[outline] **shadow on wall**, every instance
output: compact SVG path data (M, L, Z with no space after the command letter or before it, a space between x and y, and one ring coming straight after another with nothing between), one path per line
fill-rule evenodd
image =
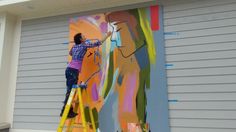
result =
M0 123L0 132L9 132L10 126L10 124L8 123Z

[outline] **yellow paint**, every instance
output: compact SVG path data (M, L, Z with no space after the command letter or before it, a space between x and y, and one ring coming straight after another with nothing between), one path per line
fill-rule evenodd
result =
M106 74L105 75L104 81L105 80L103 85L102 92L102 96L104 97L105 96L105 92L107 88L108 82L108 76L109 62L109 56L106 61L108 61L104 64L106 64L106 69L103 69L106 71L102 73ZM104 55L109 55L111 47L111 43L109 38L104 42L106 42L106 46L105 44L106 47L105 50L106 54Z
M147 18L145 9L143 8L139 8L141 9L138 9L139 16L141 28L142 28L147 42L147 45L149 57L151 63L154 64L156 59L156 56L155 45L152 32L150 26L149 22Z
M104 84L102 90L102 96L104 97L105 96L105 92L107 88L108 82L108 76L109 62L109 57L107 61L106 65L107 63L106 70L105 75L106 73L105 78Z

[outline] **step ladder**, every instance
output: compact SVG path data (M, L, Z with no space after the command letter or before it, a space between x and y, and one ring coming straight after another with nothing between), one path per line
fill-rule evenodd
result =
M82 96L82 89L85 89L86 91L87 85L85 84L81 84L83 85L73 85L72 89L70 93L70 95L67 102L62 116L58 127L57 130L57 132L62 132L65 126L65 122L67 119L68 114L73 100L75 96L76 91L78 96L76 103L77 102L79 102L79 106L80 114L82 122L82 126L80 125L82 127L83 131L84 132L88 132L88 123L86 121L85 117L83 101ZM78 125L78 123L75 123L75 119L77 116L76 117L72 119L72 120L69 124L67 130L67 132L72 132L73 128L72 126ZM89 114L91 119L93 132L96 132L95 124L93 114L91 109L89 109ZM75 109L77 109L76 107ZM87 95L87 92L86 93ZM88 100L88 97L87 98Z

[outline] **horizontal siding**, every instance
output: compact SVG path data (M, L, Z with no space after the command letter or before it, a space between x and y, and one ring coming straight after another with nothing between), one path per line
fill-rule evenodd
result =
M67 64L66 62L62 62L52 63L48 62L50 63L37 64L33 65L19 65L18 70L19 71L29 71L36 70L34 71L38 70L42 70L55 69L59 69L64 68L64 70Z
M216 6L230 3L235 2L234 0L229 0L225 1L219 0L208 0L204 1L194 0L187 0L189 1L184 0L180 0L176 1L172 0L161 0L162 2L165 6L164 11L169 13L170 12L181 11L186 10L186 11L190 10L193 15L197 12L192 12L191 9L198 9L198 12L202 12L200 11L205 8L209 9L207 8L211 7L218 7ZM166 16L165 14L164 18Z
M187 31L195 29L206 29L211 28L230 26L234 26L235 24L235 18L229 18L229 20L228 18L226 22L223 18L223 20L207 21L204 21L196 23L189 23L174 25L166 25L165 27L165 31Z
M65 90L66 92L65 88L53 88L49 89L50 88L46 89L26 89L20 90L22 89L16 90L16 95L22 96L37 95L35 96L40 95L53 95L53 94L57 95L64 94Z
M175 11L177 10L171 11L170 10L167 12L169 13L164 16L165 19L172 18L178 18L188 16L194 16L207 14L218 13L231 11L236 9L235 8L236 2L233 0L228 0L225 2L223 2L219 0L215 0L213 1L215 2L219 2L215 4L211 3L213 2L212 0L209 0L209 3L206 4L206 1L203 7L201 3L197 4L190 4L187 9L185 8L184 10L183 8L177 12ZM182 6L187 6L183 4ZM166 12L168 9L167 7ZM180 8L179 6L178 8Z
M60 75L56 76L55 76L51 75L53 76L49 76L35 77L21 77L17 79L17 83L30 83L45 82L52 82L56 81L56 82L60 81L64 81L65 83L65 77Z
M166 38L166 40L174 40L178 39L193 38L205 36L219 35L226 34L234 34L236 33L235 29L236 31L236 26L234 26L230 25L232 26L217 27L211 28L199 29L187 31L179 31L175 33L178 35L173 36L175 35Z
M50 32L48 33L37 35L26 36L22 36L21 42L23 43L26 42L38 41L54 39L64 37L68 35L68 31L67 33L66 30L63 32L53 32L53 30L50 34Z
M227 128L220 129L222 128L216 128L202 127L187 127L179 126L181 127L173 126L171 128L171 132L235 132L235 130L234 128L230 129L232 128L225 129Z
M41 64L56 63L64 63L62 62L66 63L67 61L66 55L65 57L64 55L62 56L57 57L57 56L40 58L36 57L37 58L22 59L23 60L19 59L22 61L19 61L19 65L21 66L22 65L34 65Z
M24 95L20 95L16 96L16 102L57 102L55 101L60 102L62 102L64 98L64 94L60 94L56 95L54 94L50 94L52 95L36 95L38 96L34 95L30 95L26 96Z
M192 53L180 54L168 55L166 58L168 62L178 62L187 61L202 60L219 59L232 58L236 58L236 50L228 50L226 51L211 51L211 52L209 51L197 53Z
M173 86L169 85L168 88L168 92L170 93L174 93L172 94L177 93L227 93L236 92L236 84L200 84L202 85L198 84L200 85L179 85Z
M202 1L196 0L164 0L160 2L164 5L164 20L165 42L167 70L169 104L170 122L171 132L232 132L236 131L235 123L236 125L236 71L236 0L230 0L225 1L219 0L206 0Z
M59 50L63 50L67 49L67 45L63 44L65 45L60 44L62 45L58 44L60 43L57 43L53 44L44 46L40 45L41 46L36 46L30 47L30 46L22 48L21 49L21 54L19 55L23 55L28 53L43 52L55 51L56 49L56 51Z
M236 125L235 127L236 121L234 120L220 120L212 119L214 120L206 119L172 119L170 123L170 126L179 127L192 127L209 128L213 128L218 129L216 128L223 129L236 129Z
M236 41L234 42L230 42L214 43L204 44L194 45L190 45L174 47L166 47L166 52L167 50L166 54L168 55L179 54L198 53L206 52L210 51L208 52L220 51L224 51L235 50L236 48L236 44L235 46ZM223 45L225 46L222 46Z
M14 112L14 116L58 116L60 114L60 110L58 109L16 109Z
M65 37L50 38L52 39L45 39L32 41L21 43L21 49L24 48L36 47L41 46L49 46L54 45L56 47L65 42L68 42L68 36L63 36Z
M58 76L59 75L63 76L65 71L66 70L62 68L60 69L50 69L40 70L36 70L20 71L18 73L18 77L29 77L44 76L51 76L49 75L53 76L51 75L55 76L54 75Z
M41 122L37 122L39 121L33 122L19 121L15 121L14 120L13 125L14 123L13 128L22 129L27 129L42 130L50 130L54 129L55 130L54 128L57 128L58 124L59 123L55 123ZM47 118L46 120L47 120L51 118Z
M224 111L224 113L220 110L196 110L198 109L190 110L180 110L174 109L176 110L170 110L170 114L171 118L182 118L191 119L195 118L200 119L219 119L223 120L224 119L235 120L236 118L236 111L232 110L233 111L228 110L230 111ZM194 116L197 115L198 115L198 117Z
M225 58L221 59L214 59L192 60L183 61L181 62L182 61L177 62L167 61L167 63L169 63L173 65L174 66L169 68L174 69L192 69L207 68L224 67L231 67L236 66L236 58Z
M23 21L22 26L21 41L19 57L19 62L17 80L17 84L15 101L13 123L13 129L24 129L47 130L56 130L57 126L59 122L59 116L61 108L62 107L66 89L65 80L64 74L67 63L68 45L64 43L68 42L69 34L68 28L69 16L61 16L59 17L53 17L45 18Z
M179 77L186 77L203 76L209 76L226 75L236 75L236 67L221 67L219 68L212 68L196 69L190 69L174 70L170 69L167 71L167 75L168 74L170 78Z
M222 109L224 109L223 105L229 102L224 102L226 101L230 101L229 103L234 106L232 106L234 109L236 106L236 105L234 105L236 100L235 92L226 93L222 92L220 93L169 93L169 99L178 99L178 101L186 101L193 102L206 101L206 104L212 105L213 103L213 101L220 101L214 103L220 103L217 105L221 106L222 104ZM202 106L202 108L200 106L199 109L204 109L206 107ZM175 104L173 105L179 105L177 104L179 103ZM191 103L194 105L196 103ZM230 102L233 101L235 102ZM189 104L191 104L190 102Z
M182 38L178 39L167 40L169 39L166 40L166 46L181 46L192 45L196 45L201 44L201 45L205 44L214 43L220 43L231 42L235 42L236 40L235 35L236 37L236 33L232 33L234 34L223 34L215 35L203 36L199 36L197 35L199 34L195 35L199 37Z
M61 104L54 102L26 102L28 103L24 102L19 102L21 103L16 102L15 104L15 108L20 109L26 109L24 108L33 109L59 109L61 108Z
M65 82L57 81L59 82L45 82L29 83L18 83L17 86L17 90L20 89L27 89L25 90L34 89L44 89L42 90L46 89L61 88L65 88L66 84L65 86Z

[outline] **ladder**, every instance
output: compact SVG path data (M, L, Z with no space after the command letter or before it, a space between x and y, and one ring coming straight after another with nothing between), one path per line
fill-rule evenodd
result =
M58 127L57 130L57 132L62 132L65 124L66 119L67 121L67 116L69 112L70 108L72 104L73 98L75 97L75 93L77 92L78 98L77 97L79 104L79 108L82 122L82 126L83 132L87 132L87 123L85 117L83 101L82 96L82 89L86 89L87 87L86 83L81 85L73 85L72 89L70 93L70 95L67 102L62 116ZM89 114L92 121L92 126L93 132L96 132L96 130L95 126L94 119L92 112L91 108L90 110L89 108ZM73 118L70 124L67 129L67 131L72 132L73 128L74 127L70 126L75 124L75 122Z

